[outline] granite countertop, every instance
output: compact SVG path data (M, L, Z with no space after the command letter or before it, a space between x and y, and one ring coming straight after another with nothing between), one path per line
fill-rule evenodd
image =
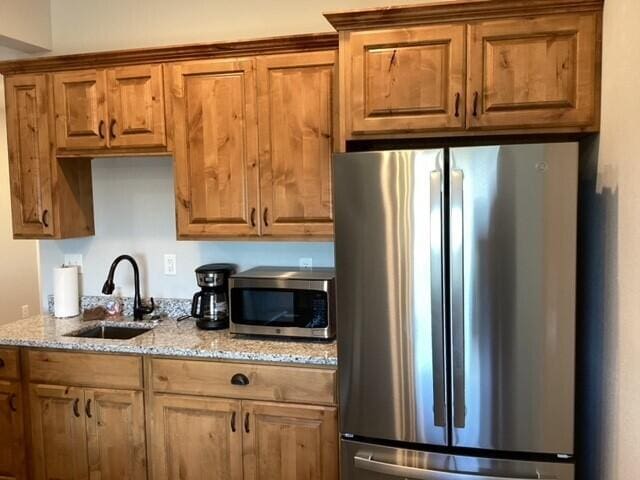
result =
M198 329L192 319L179 322L173 319L167 318L157 321L134 322L127 318L104 321L83 321L80 316L61 320L45 314L0 325L0 346L13 346L95 352L106 352L164 356L172 356L243 361L257 361L312 365L337 366L336 342L247 338L231 336L228 330L214 331L205 331ZM128 340L116 340L70 337L66 334L103 324L113 325L116 321L120 326L153 327L150 331Z

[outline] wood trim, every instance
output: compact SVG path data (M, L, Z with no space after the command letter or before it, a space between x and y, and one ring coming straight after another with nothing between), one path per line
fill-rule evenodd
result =
M541 15L590 11L598 11L602 9L604 0L456 0L452 1L425 4L376 8L324 13L325 17L336 30L359 30L383 27L422 24L457 22L463 22L488 19L534 15Z
M0 379L12 380L16 380L20 378L20 363L18 349L8 349L2 348L0 351Z
M134 49L45 57L30 59L0 62L0 74L7 75L22 73L63 71L86 69L88 65L95 68L192 60L234 57L333 49L338 47L338 34L331 32L262 38L238 41Z

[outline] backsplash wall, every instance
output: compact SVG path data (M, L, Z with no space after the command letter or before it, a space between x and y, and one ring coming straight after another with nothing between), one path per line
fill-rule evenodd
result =
M234 263L242 270L258 265L295 266L301 257L312 257L314 266L333 266L333 242L199 241L176 241L173 166L171 157L126 158L105 158L92 160L96 235L88 238L40 242L41 300L44 312L47 307L47 296L53 293L52 269L63 263L65 254L83 254L83 272L80 276L80 291L82 295L99 295L113 259L123 253L131 254L138 262L141 272L141 290L144 297L152 296L160 298L190 298L197 289L194 269L202 264L218 262ZM133 277L131 267L125 262L118 267L115 279L117 292L124 296L133 296ZM173 277L164 275L164 254L177 254L177 274Z

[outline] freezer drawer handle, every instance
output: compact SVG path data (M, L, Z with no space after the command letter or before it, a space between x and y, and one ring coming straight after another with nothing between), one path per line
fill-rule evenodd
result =
M539 474L535 476L520 477L488 476L484 474L463 473L432 470L394 464L373 460L372 455L361 455L359 454L354 457L354 462L355 468L385 475L407 479L422 480L539 480L543 479L548 480L557 480L557 476L542 476Z

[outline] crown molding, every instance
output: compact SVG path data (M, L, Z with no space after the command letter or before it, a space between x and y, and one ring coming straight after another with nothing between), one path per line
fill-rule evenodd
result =
M329 33L306 34L239 41L211 43L111 51L33 58L0 62L0 73L4 75L75 70L79 69L113 67L140 64L147 64L205 59L262 55L333 49L338 49L338 35L333 32Z

